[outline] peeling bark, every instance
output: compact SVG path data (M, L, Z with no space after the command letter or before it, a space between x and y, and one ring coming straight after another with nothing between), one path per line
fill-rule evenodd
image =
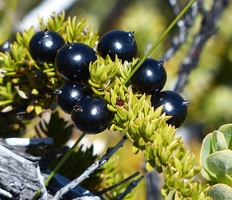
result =
M32 156L26 153L27 147L9 145L5 140L1 139L0 140L0 200L9 199L19 199L21 200L32 199L37 190L42 188L39 177L42 176L45 180L49 174L49 170L44 168L38 164L41 158ZM47 192L44 199L52 199L57 191L63 187L71 181L62 176L58 174L56 174L53 179L50 183L46 188ZM85 189L79 186L77 186L74 188L65 195L64 195L62 199L72 199L80 197L93 198L95 196Z

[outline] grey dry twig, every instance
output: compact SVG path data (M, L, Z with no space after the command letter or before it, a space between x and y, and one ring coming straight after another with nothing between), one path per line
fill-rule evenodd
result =
M218 29L216 25L220 18L222 13L228 4L230 0L214 0L213 4L210 10L206 10L205 8L202 0L197 0L198 6L198 10L201 14L202 16L201 26L198 32L194 37L193 41L187 55L183 61L180 67L179 72L178 79L174 89L175 92L180 93L182 92L185 85L188 81L188 78L190 73L192 69L196 68L199 62L201 52L202 52L203 48L210 37L216 33Z
M79 184L84 180L89 177L89 175L95 171L98 168L108 161L113 154L120 148L122 147L124 143L127 139L125 135L117 144L113 147L108 148L105 154L97 161L89 167L87 168L85 172L81 174L78 178L75 179L71 182L62 188L58 191L57 192L54 197L53 200L55 200L59 199L66 193Z
M179 30L177 34L172 39L171 45L168 48L160 60L164 60L165 62L169 60L181 46L186 40L188 33L194 22L197 15L197 4L195 1L188 11L181 20L178 21L177 25ZM175 15L176 15L177 17L180 12L180 8L176 0L169 0L169 2L172 8Z

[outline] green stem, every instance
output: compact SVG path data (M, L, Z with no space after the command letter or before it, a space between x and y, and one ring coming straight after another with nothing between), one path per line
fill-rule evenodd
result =
M78 139L74 144L68 151L57 165L54 170L53 170L45 181L44 183L46 187L50 181L60 168L70 155L74 150L79 143L86 134L84 133L82 133L80 137ZM36 200L39 196L41 192L41 189L39 189L33 197L32 200Z
M123 84L125 85L130 79L139 68L146 59L154 50L159 44L163 39L170 31L182 17L187 11L195 1L196 0L191 0L187 5L181 12L168 27L158 39L152 46L149 50L143 57L140 61L135 67L130 74L124 81Z

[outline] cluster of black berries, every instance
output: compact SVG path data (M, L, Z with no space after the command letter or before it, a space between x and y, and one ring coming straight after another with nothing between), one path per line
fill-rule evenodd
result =
M97 47L97 52L87 45L79 42L68 43L57 32L46 30L35 33L29 44L29 50L32 57L35 61L41 64L45 63L53 63L60 74L66 82L61 87L55 91L57 98L57 103L64 112L70 114L75 126L81 131L86 133L93 134L101 132L109 126L113 117L113 113L108 110L106 101L100 96L93 94L92 90L86 84L89 78L89 64L97 59L97 54L104 58L109 55L113 61L116 55L120 60L129 62L137 56L137 46L133 32L127 32L119 30L114 30L107 33L100 38ZM133 76L130 81L131 85L137 92L151 94L152 96L151 103L155 108L161 105L164 105L163 111L168 115L174 116L167 122L177 127L181 125L185 119L187 114L187 105L183 98L174 92L168 91L160 92L166 83L166 72L162 63L148 57L145 61Z
M151 95L151 104L156 110L159 106L163 106L163 111L169 116L173 116L166 122L172 125L176 127L176 128L181 126L185 120L187 116L187 109L189 102L185 100L178 94L172 91L168 90L161 91L165 85L167 77L166 71L163 65L163 61L157 61L151 58L147 58L140 67L131 78L131 84L135 90L139 93L145 93Z

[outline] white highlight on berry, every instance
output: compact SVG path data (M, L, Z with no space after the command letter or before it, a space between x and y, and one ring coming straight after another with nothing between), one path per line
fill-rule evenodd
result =
M153 74L151 70L148 70L147 73L148 76L152 76Z
M71 97L77 97L78 96L78 92L72 92L71 95Z
M121 49L122 47L122 45L118 42L116 42L115 45L117 49Z
M168 111L171 110L173 110L173 106L169 103L165 103L167 104L165 106Z
M77 55L73 58L78 61L81 60L82 57L79 55Z
M98 113L98 109L97 108L93 108L91 112L92 115L96 115Z
M46 40L46 45L47 47L51 47L53 44L54 43L50 40L48 40L47 42Z

